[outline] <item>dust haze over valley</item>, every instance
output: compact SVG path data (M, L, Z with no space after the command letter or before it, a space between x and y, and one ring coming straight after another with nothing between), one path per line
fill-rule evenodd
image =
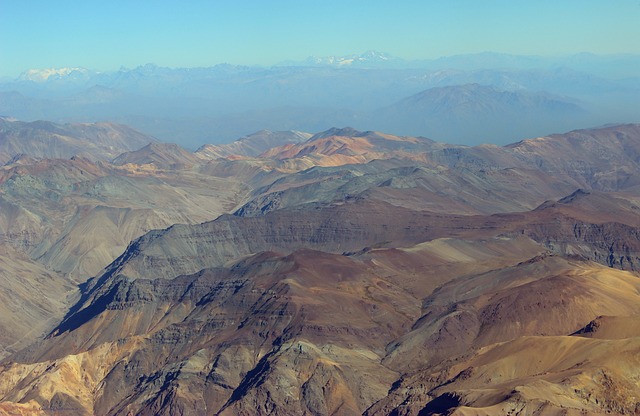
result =
M617 122L637 121L640 117L640 80L632 68L640 67L640 55L608 55L576 54L555 58L489 53L445 57L433 60L404 60L382 52L369 51L359 54L314 58L267 67L222 64L198 68L171 68L148 64L131 69L102 72L82 68L34 69L25 71L16 78L0 83L0 115L9 115L28 122L43 119L61 123L104 121L124 123L160 138L194 150L206 143L224 143L262 129L318 132L333 126L350 126L362 130L386 131L405 135L422 136L455 144L508 143L524 138Z
M33 6L0 2L0 415L640 415L640 50L628 40L638 38L639 5L623 0L614 7L588 0L580 7L549 2L503 4L407 2L287 3L248 2L245 6L193 2L178 10L168 3L137 2L124 10L113 5Z

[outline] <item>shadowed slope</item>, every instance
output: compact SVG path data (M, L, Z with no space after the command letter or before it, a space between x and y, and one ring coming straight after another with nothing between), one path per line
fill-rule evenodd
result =
M45 207L53 211L59 198L92 198L101 194L124 208L128 190L154 185L144 201L170 208L176 213L202 213L216 201L214 191L198 196L178 192L189 204L174 204L167 189L210 187L213 179L199 176L212 171L231 178L237 173L257 188L251 201L236 212L204 223L176 225L137 237L111 265L81 287L81 297L48 337L1 362L0 402L9 410L38 404L49 412L64 407L85 414L210 414L434 414L448 412L475 414L590 412L634 413L631 392L637 391L636 327L619 330L640 314L640 282L634 274L605 266L636 270L640 261L640 218L633 180L615 182L616 193L603 193L618 153L628 169L634 170L634 125L609 128L622 135L629 146L555 166L539 164L546 153L564 150L563 135L538 153L483 146L475 148L449 147L423 141L344 129L321 133L282 159L213 160L192 170L154 169L131 165L120 180L104 179L100 169L87 171L87 179L53 189L28 163L3 176L8 195L50 196ZM41 258L63 262L66 246L78 250L107 218L127 233L144 216L125 210L115 212L95 205L73 220ZM317 167L291 174L314 158L371 156L377 139L393 153L405 146L425 146L418 158L402 156L355 166ZM29 224L26 208L10 201L2 225ZM63 165L80 175L79 160ZM580 140L574 149L587 148L591 139Z
M197 408L231 413L275 411L280 414L361 412L384 395L400 374L380 364L387 344L408 330L420 312L421 297L460 272L461 268L487 270L519 262L539 252L540 248L529 240L501 240L479 242L448 240L435 244L420 245L404 251L393 249L376 249L344 256L302 249L285 256L272 253L261 253L224 268L204 270L194 275L169 279L129 279L124 276L114 276L98 288L87 309L93 313L76 328L51 337L5 366L4 373L20 379L31 373L22 385L52 386L52 391L36 389L27 395L18 385L0 392L7 401L25 401L29 396L46 406L53 394L81 390L82 407L88 412L125 414L130 410L143 414L170 414L178 409L188 414L197 414ZM81 378L80 362L98 359L108 368L85 366L87 377ZM458 256L450 256L454 247L467 247L470 253L463 266ZM70 378L65 385L53 384L66 367ZM52 370L41 364L37 363L55 363ZM133 380L140 380L133 389L129 388ZM90 391L98 391L92 402Z

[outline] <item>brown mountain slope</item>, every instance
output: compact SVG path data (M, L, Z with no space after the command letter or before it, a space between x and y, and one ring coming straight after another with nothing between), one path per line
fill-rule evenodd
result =
M197 156L176 144L168 143L150 143L139 149L121 154L112 160L113 164L122 166L127 164L138 165L153 165L157 168L168 169L180 169L189 168L202 162Z
M21 163L0 168L0 239L3 286L9 309L0 315L0 348L12 351L38 339L43 332L48 332L76 299L66 296L77 291L76 285L97 274L125 250L129 242L152 229L165 228L177 222L194 223L212 219L234 207L241 201L245 185L231 179L221 179L188 171L148 170L122 168L77 157L69 160L53 159L29 161L23 159Z
M411 332L389 347L389 354L386 359L394 368L405 365L407 369L419 362L427 362L432 365L446 356L458 354L489 344L516 338L523 335L561 335L573 333L585 325L585 317L595 317L601 315L628 315L637 313L635 287L632 276L621 275L627 279L621 281L617 273L601 267L588 266L552 256L540 258L508 268L478 275L464 276L445 284L424 300L423 308L426 313L416 324Z
M531 210L550 198L560 198L575 190L573 181L548 175L535 170L514 168L483 171L460 170L455 168L417 166L395 159L383 161L378 160L360 165L348 165L337 168L314 168L281 178L265 187L257 188L253 193L252 199L235 213L241 216L258 216L274 210L300 205L311 202L335 202L350 197L366 198L371 201L380 201L410 209L467 215Z
M303 143L295 144L288 144L268 150L259 156L263 158L279 160L292 159L302 159L311 160L315 166L338 166L353 163L363 163L380 158L400 157L408 159L416 158L420 161L420 154L437 147L437 143L425 138L403 137L374 132L360 132L350 128L339 129L335 128L316 134Z
M574 415L637 414L637 408L638 338L631 338L620 340L594 340L565 336L547 336L543 337L523 337L509 342L488 347L481 350L472 358L461 362L446 373L436 373L416 382L415 386L399 387L398 391L412 391L410 397L397 398L405 401L397 407L383 408L381 402L368 410L367 414L411 414L434 415L438 414L465 415L499 415L512 414L535 415ZM438 387L425 391L438 377Z
M186 273L192 273L204 268L222 265L229 261L265 250L289 252L302 248L319 249L337 253L360 250L368 246L387 246L408 245L430 239L448 236L488 234L496 234L500 232L498 221L483 217L458 216L412 211L385 203L371 202L361 199L349 199L343 202L329 205L311 204L293 208L274 211L263 217L243 217L224 215L213 221L193 226L176 225L166 230L154 231L133 242L120 259L114 263L107 273L123 273L132 278L145 277L172 277Z
M240 392L251 383L251 369L269 361L269 368L281 368L280 376L269 371L274 380L265 382L272 393L288 384L287 389L313 395L319 401L315 406L334 408L342 406L352 412L364 407L363 400L370 402L374 391L381 395L395 376L392 372L382 370L376 362L376 354L368 346L357 353L334 341L323 341L336 345L326 351L301 335L288 342L293 334L302 332L318 336L334 333L334 339L358 339L357 334L350 334L346 326L326 326L324 308L326 301L333 305L350 305L353 298L368 302L345 311L360 326L370 326L372 331L378 332L377 322L371 318L390 320L388 327L400 329L399 323L407 319L398 313L370 315L371 302L357 293L345 293L332 287L337 281L329 282L305 270L296 258L262 257L256 274L252 259L223 279L216 277L217 272L205 272L189 282L172 281L169 292L166 286L146 285L140 280L133 283L133 287L119 289L105 311L96 319L115 319L129 328L130 323L146 321L143 314L147 310L162 320L149 322L154 329L146 336L126 337L121 349L115 347L114 341L103 344L106 336L111 339L122 339L126 332L108 334L101 331L108 326L91 321L77 333L63 336L83 338L81 334L91 327L102 333L96 340L99 345L108 346L109 355L104 354L105 349L99 346L79 354L93 362L98 356L110 370L98 372L88 366L89 378L70 378L66 385L57 385L53 380L57 373L33 366L12 365L7 371L13 374L27 369L42 385L53 386L53 394L69 394L79 388L88 400L82 401L87 413L126 412L131 409L140 414L170 414L178 411L191 412L206 408L214 412L222 408L236 389ZM298 374L289 372L286 367L293 358L307 363L298 370L318 379L309 381L304 387L297 382ZM148 378L138 390L119 393L114 390L114 386L124 386L139 375ZM336 385L335 390L327 393L329 403L325 402L322 392L322 377L330 377ZM38 389L32 397L49 407L52 395ZM379 381L367 380L367 389L358 375L375 368ZM24 401L20 389L5 391L5 401ZM294 412L297 407L281 406L281 394L273 396L274 404L264 404ZM182 300L181 310L166 310L173 305L172 292ZM199 333L195 345L185 344L191 333ZM349 284L354 271L347 266L344 284ZM333 392L341 391L344 399L332 404ZM288 278L274 280L273 267ZM152 375L160 361L165 363L156 377ZM332 268L341 269L344 265L328 259ZM56 366L67 366L68 358L61 358ZM131 317L122 321L117 310ZM100 386L89 381L95 378L100 381ZM72 371L81 374L77 365ZM98 396L90 392L97 388ZM383 348L384 341L376 349ZM376 390L374 383L381 384Z
M305 143L274 149L264 156L279 158L280 163L294 163L287 167L294 171L310 164L321 165L285 176L274 176L275 181L255 188L250 202L237 213L252 216L278 209L311 202L331 202L355 195L389 202L412 209L471 214L520 211L531 209L549 199L558 199L579 188L590 190L623 191L628 195L638 195L636 175L631 174L639 169L636 161L640 156L636 151L640 146L640 132L637 125L621 125L604 128L580 131L525 141L504 147L485 145L473 147L453 146L425 141L424 146L412 148L410 156L397 151L398 146L411 146L411 140L419 141L424 139L400 138L391 141L392 136L369 132L363 133L350 129L333 129L315 136ZM341 159L335 163L323 163L324 158L331 158L335 156ZM538 142L544 142L544 146L533 146ZM379 159L369 161L372 154ZM611 138L612 147L606 147Z
M236 156L255 157L272 148L281 146L290 143L299 143L309 139L312 135L308 133L296 131L276 131L262 130L241 138L231 143L215 145L207 144L200 147L194 154L205 159L224 158Z
M95 160L109 160L124 152L138 149L157 140L125 126L112 123L74 124L68 124L62 125L44 121L28 122L16 121L0 117L0 164L4 164L17 155L24 154L38 158L69 158L75 155L86 157Z
M281 210L256 218L222 217L216 221L195 226L176 226L163 232L152 233L137 241L104 275L88 284L83 298L43 345L13 358L26 364L65 359L70 350L85 354L118 340L127 339L128 350L142 341L156 358L168 353L160 378L170 377L172 388L146 385L128 401L127 409L146 409L149 413L193 409L206 405L237 412L267 403L282 412L299 413L316 398L289 403L274 392L283 389L282 380L289 379L296 397L304 397L304 386L295 387L303 373L279 373L293 363L300 372L296 351L308 344L311 362L335 362L317 381L332 379L345 394L346 412L361 411L385 396L379 393L390 387L393 377L379 379L377 393L362 402L356 369L345 370L358 357L325 355L322 345L333 340L339 345L351 349L360 344L367 351L366 373L387 374L376 366L392 370L397 377L418 365L433 369L436 365L499 340L509 340L528 335L561 335L575 332L600 315L637 315L637 299L624 297L636 291L625 289L631 280L625 274L610 284L600 271L609 269L556 257L539 257L546 249L525 238L505 240L504 248L492 243L497 251L480 249L492 236L527 233L531 224L552 224L560 218L552 205L529 213L481 217L433 215L357 201L331 207L306 208L304 220L296 224L289 219L300 217ZM237 342L254 349L253 356L235 346L232 353L246 356L233 371L232 383L225 381L211 403L188 391L207 391L204 383L185 390L185 379L202 380L176 369L196 365L200 374L216 359L211 351L201 358L174 359L223 342L225 350ZM290 256L257 255L225 269L214 269L190 277L170 278L206 264L220 265L277 243ZM293 249L302 245L342 251L361 248L367 241L391 246L406 245L405 249L364 250L348 257ZM471 242L435 240L412 248L412 241L431 240L442 234L463 236ZM142 371L152 371L146 354L141 352ZM154 391L154 400L143 405L138 397ZM324 407L333 402L338 392L324 396ZM114 367L125 357L118 355L108 358ZM5 400L26 402L28 397L19 395ZM126 398L119 396L108 401L110 407ZM295 333L300 344L284 342ZM112 382L125 383L126 375L121 375ZM519 247L517 256L504 256ZM21 364L10 371L25 371ZM38 395L41 404L51 399ZM42 370L42 378L54 376ZM378 309L389 304L393 310ZM87 391L96 387L82 384Z
M602 199L612 208L616 200L621 209L593 212L593 208L583 210L576 204L573 212L563 212L566 203L522 213L500 214L488 216L474 216L452 215L410 210L385 203L363 199L351 199L335 204L311 204L293 208L277 210L260 217L221 216L217 220L193 226L177 225L165 230L152 232L135 241L119 261L113 264L108 273L123 273L130 277L172 277L182 274L195 272L203 268L217 266L246 255L273 249L284 252L289 252L303 247L338 253L361 250L366 247L399 247L442 237L487 238L502 235L511 236L526 235L560 255L579 255L608 265L635 270L640 254L638 217L627 200L601 198L596 193L585 196L595 201Z
M631 338L640 336L640 321L637 316L621 316L599 316L584 327L574 333L574 335L590 338L605 339L618 339Z
M554 154L556 166L540 164L547 153L599 149L580 137L575 148L563 146L573 133L549 140L539 153L487 146L474 148L450 147L426 143L418 158L403 157L412 140L346 130L326 132L309 141L319 146L281 159L214 160L193 169L80 164L79 159L61 165L28 162L8 168L1 177L7 214L0 224L11 232L14 223L26 227L24 233L13 232L14 249L37 252L31 242L44 237L37 259L52 264L80 263L92 256L81 248L101 242L99 236L130 238L155 214L195 216L226 203L244 199L247 188L239 183L227 194L236 172L254 189L251 202L237 212L200 224L184 224L150 232L133 241L111 265L81 286L80 298L47 337L3 360L0 367L0 412L41 408L48 412L65 410L83 414L280 414L506 414L635 413L632 393L638 389L634 317L640 316L638 275L616 269L637 270L640 263L640 217L634 180L609 182L617 154L630 172L635 172L633 126L617 126L603 132L612 140L624 140L628 146L566 162ZM371 157L377 147L398 158L351 166L299 168L326 157ZM46 217L70 200L79 210L59 217L47 236L29 234L48 226ZM145 198L128 200L131 189ZM214 172L225 180L203 176Z
M420 297L464 269L486 270L516 263L540 252L539 246L526 239L514 241L498 240L477 243L451 240L417 246L405 251L381 249L345 256L302 250L283 257L270 252L253 256L223 269L212 269L170 280L130 280L121 275L99 290L85 323L70 331L62 331L21 357L4 367L4 374L22 382L0 391L5 402L26 402L33 399L49 408L55 395L75 397L85 412L126 414L130 410L140 414L170 414L179 411L196 414L198 409L233 414L250 412L296 414L307 412L357 414L382 397L400 374L380 364L387 344L408 330L420 312ZM471 249L463 266L451 247ZM125 388L134 379L142 381L134 390ZM36 384L44 388L29 390L19 387ZM67 383L56 384L57 377L67 377ZM440 272L431 273L437 263ZM102 366L92 366L98 359Z
M110 399L92 405L101 408L127 402L115 412L138 411L157 413L211 407L234 413L266 405L261 412L300 413L317 405L329 412L338 410L337 399L347 412L362 411L379 399L381 409L389 409L396 397L382 394L403 373L411 374L417 365L437 372L440 364L499 340L509 341L527 335L564 335L573 333L600 315L637 315L636 280L599 266L555 256L539 257L545 249L529 240L510 240L496 253L479 249L491 236L528 233L537 227L579 220L564 215L555 207L594 196L583 215L585 220L600 196L596 194L576 194L532 212L483 217L432 215L357 200L332 207L306 207L304 221L290 222L299 216L282 209L258 218L225 217L197 226L177 226L163 232L150 234L135 243L104 275L89 284L83 298L45 344L17 359L29 367L17 365L9 371L37 371L29 364L51 359L62 360L71 350L85 355L117 340L127 339L127 355L141 340L154 357L165 357L162 371L150 380L164 379L165 383L146 385L128 399L106 386ZM219 265L277 243L286 253L302 245L343 251L365 245L367 241L393 246L406 245L406 249L365 250L351 258L306 250L289 256L256 255L231 267L197 274L197 283L189 278L170 278L206 264ZM369 382L368 399L362 401L363 390L355 364L361 359L344 351L337 355L338 347L365 351L364 372L389 376ZM246 357L229 369L227 363L221 370L224 378L210 387L194 374L209 374L211 362L230 362L230 354ZM306 378L337 386L321 399L299 383ZM456 233L476 243L453 240L437 240L411 248L412 242ZM152 371L146 353L140 353L136 371ZM598 222L616 218L632 223L632 216L598 213ZM438 384L430 384L429 390L415 399L423 407L438 396L425 395ZM133 376L117 371L113 373L113 387ZM522 247L519 259L504 257L505 250ZM226 352L222 356L202 351L221 344ZM287 402L281 393L286 384L297 401ZM115 369L125 356L104 357ZM26 402L29 397L17 395L5 400ZM241 308L247 315L232 314L227 308ZM433 276L430 284L419 280L417 276ZM582 240L580 244L600 244L598 240ZM301 351L309 351L304 362L298 358ZM40 369L45 379L56 375ZM392 305L393 310L380 310L381 305ZM48 398L40 395L38 400L46 405ZM88 392L96 386L81 384ZM325 343L338 344L325 351ZM286 343L295 333L297 342ZM312 363L312 368L303 367L301 362ZM139 402L151 394L152 401ZM197 385L185 387L190 379Z
M462 296L463 300L454 307L446 300L448 295L434 293L425 308L428 312L399 344L394 344L386 360L388 365L397 360L404 361L409 373L389 396L368 410L367 414L446 414L449 409L458 408L453 414L475 414L496 415L519 411L523 414L555 414L563 408L573 409L574 414L585 411L601 415L607 412L633 414L635 402L626 395L637 389L636 374L640 369L637 360L629 359L637 348L635 336L616 343L602 339L595 343L586 343L567 335L580 328L588 317L604 314L623 316L637 316L638 276L589 263L567 263L563 260L546 261L542 266L532 262L517 266L513 271L499 271L510 275L507 287L493 276L481 283L467 282L460 287L453 281L447 284L454 296ZM446 319L433 314L434 300L449 308ZM415 371L426 358L434 363L424 371ZM531 267L536 267L538 275L531 273ZM443 353L450 361L442 361ZM470 293L464 287L474 287ZM430 345L428 350L419 345ZM509 342L492 344L500 340Z
M47 334L65 314L71 304L77 300L78 290L75 282L60 274L51 271L5 243L0 243L0 284L2 288L0 292L0 359L29 345L33 340L38 339Z
M557 364L548 352L555 342L552 331L573 331L601 313L637 314L639 284L635 276L591 263L570 262L553 256L529 262L523 259L541 249L524 241L494 240L488 247L482 242L445 240L416 246L397 254L395 249L374 250L350 257L303 251L284 256L266 253L242 261L227 269L211 270L170 280L114 279L94 304L93 317L77 329L54 336L15 364L6 364L3 373L38 389L23 390L17 385L3 389L4 402L37 400L44 408L52 407L53 396L77 398L69 402L89 413L171 414L180 411L191 415L206 407L213 413L240 414L250 412L288 414L318 412L322 414L362 412L378 401L368 412L385 414L400 402L405 410L428 408L430 402L453 391L465 406L496 406L504 400L510 405L515 390L560 397L554 402L566 407L575 391L553 387L560 377L600 368L601 361L585 361L568 354L569 362ZM548 360L497 380L500 371L491 359L507 371L523 358L504 363L509 354L530 354L520 346L485 359L463 357L483 344L455 349L470 331L458 324L465 321L454 317L467 310L486 318L481 333L501 334L514 342L533 331L546 333L549 347L531 346ZM480 275L464 278L466 290L459 291L456 279L444 283L453 290L446 296L441 288L428 296L442 303L442 307L428 301L421 306L429 315L447 309L452 318L440 319L438 335L428 350L416 346L404 358L410 371L401 378L403 371L397 360L398 347L384 346L414 325L408 335L422 330L427 318L418 319L423 286L414 284L437 262L446 275L459 276L461 264L468 264L469 270L485 269ZM427 363L415 353L437 351L438 346L445 347L447 359L463 354L462 360L438 360L424 371L414 372ZM584 383L579 396L604 385ZM503 257L513 247L523 247L519 257ZM620 366L627 361L609 353L609 363ZM142 380L134 390L124 388L133 380ZM576 409L607 410L604 404ZM530 394L523 399L530 406L537 403ZM609 347L621 353L625 350L617 344ZM532 316L530 307L544 313ZM504 298L515 299L514 309ZM479 348L478 357L491 350ZM56 383L59 377L67 377L64 384ZM495 279L495 266L503 276ZM477 373L478 386L471 384ZM541 387L534 381L547 380Z
M76 158L72 160L43 160L31 165L9 166L0 169L0 202L11 209L0 211L0 229L11 245L22 250L52 269L88 278L98 272L120 254L131 240L152 229L163 228L178 222L193 223L212 219L236 205L244 185L228 179L224 180L191 172L130 170L103 164L96 164L84 159Z
M640 124L626 124L587 130L577 130L568 133L526 140L507 146L515 156L525 159L529 163L535 163L540 170L556 174L567 173L581 183L580 187L586 187L609 191L627 188L636 188L639 184L634 173L638 171L638 157L640 153Z
M298 159L310 160L319 166L333 166L367 162L373 159L395 157L418 161L430 167L441 165L461 170L484 171L508 169L536 170L542 173L561 178L576 187L609 191L637 188L638 183L635 174L639 167L637 161L640 156L640 124L625 124L592 129L580 130L523 141L502 147L491 145L481 145L473 147L448 145L423 138L401 137L374 132L360 132L350 128L332 129L318 134L303 143L286 145L263 153L263 157L277 160Z

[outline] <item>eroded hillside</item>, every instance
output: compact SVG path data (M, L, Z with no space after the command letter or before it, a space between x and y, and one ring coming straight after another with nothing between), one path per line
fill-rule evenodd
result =
M640 194L635 179L639 170L640 126L622 125L527 140L507 146L453 146L424 139L336 128L311 136L282 134L282 145L260 153L225 155L232 149L254 149L265 144L264 134L255 136L262 141L193 153L167 145L151 145L118 157L113 163L77 159L16 160L0 171L5 256L3 270L26 312L54 286L69 297L66 302L42 302L42 312L26 316L11 314L3 325L17 333L21 325L35 325L48 333L16 346L6 336L7 353L0 367L0 412L103 414L385 414L408 415L453 414L636 414L639 367L637 358L640 279ZM28 291L27 283L41 291L38 296ZM41 321L50 312L55 320Z

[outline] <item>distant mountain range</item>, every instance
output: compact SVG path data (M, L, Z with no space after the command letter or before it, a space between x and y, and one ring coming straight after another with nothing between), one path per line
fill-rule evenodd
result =
M387 53L371 50L359 54L353 54L342 56L327 56L321 57L311 56L302 61L286 61L279 64L279 66L323 66L346 67L377 68L395 68L411 66L408 61L391 55Z
M406 134L428 136L437 140L476 144L482 141L504 144L526 136L538 136L578 126L588 127L613 122L634 122L640 120L640 76L635 69L640 67L640 57L635 55L602 56L583 54L554 58L488 53L447 57L433 60L409 61L376 51L342 56L317 57L267 68L224 64L206 68L166 68L151 64L109 72L100 72L79 68L55 68L27 71L15 80L0 82L0 115L31 121L42 119L64 122L89 122L108 120L130 125L161 139L195 149L206 143L223 143L261 129L276 131L320 131L335 125L350 125L360 129L373 128ZM500 92L529 97L529 105L477 105L471 117L461 117L467 110L454 108L455 96L450 97L449 114L442 109L433 111L417 101L415 96L431 89L431 94L446 94L469 89L472 83ZM499 108L508 109L508 114L516 120L531 119L527 125L515 124L512 129L490 128L494 123L482 123L477 120L493 120ZM487 97L477 90L472 101L487 103ZM407 114L400 123L393 108L398 106ZM560 111L554 111L552 101L566 104ZM531 105L548 110L530 112ZM580 108L570 114L566 110L572 105ZM534 104L533 97L549 97ZM394 117L384 115L385 111L393 113Z
M548 70L560 68L571 68L577 71L592 73L602 76L615 78L634 77L639 76L634 66L640 64L640 55L634 54L616 54L603 56L590 53L579 53L565 56L547 57L532 55L516 55L503 53L489 52L448 56L432 59L420 59L408 60L383 52L370 50L363 53L338 56L312 56L300 61L286 61L279 64L281 66L317 66L379 68L422 68L432 70L447 69L474 70L491 69L514 70Z
M39 83L59 81L85 81L98 74L85 68L75 67L73 68L59 68L37 69L31 69L24 72L17 78L17 81L34 82Z
M549 131L561 127L567 128L585 123L590 117L589 113L573 100L546 93L536 93L522 89L508 91L489 86L474 84L432 88L401 100L388 107L377 110L373 113L370 123L373 128L388 127L402 134L413 135L425 134L430 137L442 137L446 135L451 142L462 143L475 136L475 142L491 142L507 140L517 131L521 135L530 137L545 129Z

